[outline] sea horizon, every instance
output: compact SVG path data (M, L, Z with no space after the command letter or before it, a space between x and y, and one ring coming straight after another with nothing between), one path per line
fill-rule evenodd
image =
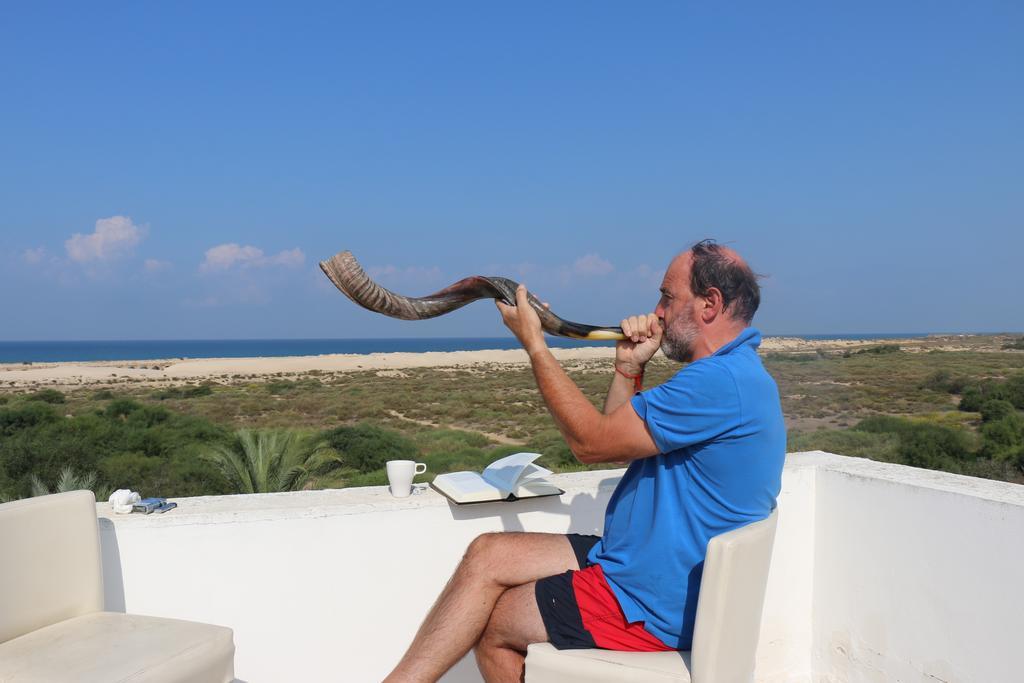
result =
M519 348L519 344L513 336L501 337L417 337L395 338L195 339L113 340L54 340L0 341L0 363L127 361L171 359L312 356L331 354L408 353L466 351ZM902 333L826 333L804 334L765 334L766 337L798 338L810 341L835 339L856 341L916 338L945 335L976 335L1001 334L993 332L906 332ZM558 348L573 348L612 345L611 341L593 341L548 337L548 345Z

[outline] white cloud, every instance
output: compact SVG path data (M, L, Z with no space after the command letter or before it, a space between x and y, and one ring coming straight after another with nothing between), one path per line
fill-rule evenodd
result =
M656 288L660 288L664 273L664 269L655 269L646 264L641 264L634 269L632 275L636 280L645 285L652 286Z
M557 280L562 286L566 286L578 278L602 277L614 271L614 267L611 263L595 253L589 253L578 258L570 265L563 265L556 267L554 271L557 275Z
M200 266L200 270L204 272L224 271L236 266L243 268L254 267L273 266L278 265L288 267L301 266L305 260L305 256L302 250L298 248L283 251L271 256L265 256L263 250L250 245L242 246L236 243L226 243L211 248L206 251L204 260Z
M606 275L614 270L614 266L608 261L602 258L597 253L590 253L579 258L573 263L572 272L577 275L589 276L593 275L598 276Z
M243 265L253 263L264 258L262 250L252 246L241 246L235 243L227 243L210 248L206 251L204 260L199 269L205 271L227 270L237 263Z
M164 271L169 269L173 265L169 262L156 259L146 259L143 265L145 270L150 273L155 273Z
M267 265L280 265L288 267L292 267L301 266L305 260L305 256L303 252L299 247L291 250L285 250L267 259Z
M89 234L76 233L64 243L70 259L77 262L85 262L109 260L130 253L142 239L146 228L135 225L129 217L121 216L112 217L96 220L94 232Z
M24 250L22 257L24 261L30 264L38 264L43 260L46 254L45 248L39 247L32 249L32 248Z

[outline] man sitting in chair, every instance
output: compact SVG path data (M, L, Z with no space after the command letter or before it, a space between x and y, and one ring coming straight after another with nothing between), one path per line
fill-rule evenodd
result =
M388 681L435 681L472 648L486 681L521 681L527 645L550 641L556 648L601 648L632 651L688 650L691 646L702 568L710 538L769 516L780 489L786 437L777 388L755 352L762 337L750 324L760 299L756 276L735 251L705 239L676 257L666 272L655 312L621 321L627 340L616 343L615 371L602 412L596 410L549 352L537 314L527 303L526 288L520 286L515 307L497 303L504 321L528 352L539 390L568 445L581 463L629 462L628 469L608 502L603 537L519 532L487 533L474 540ZM644 367L660 347L668 358L688 364L663 385L641 391Z

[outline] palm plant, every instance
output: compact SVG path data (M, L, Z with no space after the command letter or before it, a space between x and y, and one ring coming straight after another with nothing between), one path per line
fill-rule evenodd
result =
M263 430L255 431L243 429L236 432L234 443L229 446L213 445L202 453L202 457L216 466L239 493L259 493L301 490L312 477L338 465L340 460L335 451L327 446L324 440L289 430Z
M97 474L93 472L84 473L80 475L75 472L73 467L67 465L62 470L55 489L53 491L35 474L30 475L31 496L33 497L78 490L93 490L97 500L107 500L111 492L111 487L104 485L97 486Z

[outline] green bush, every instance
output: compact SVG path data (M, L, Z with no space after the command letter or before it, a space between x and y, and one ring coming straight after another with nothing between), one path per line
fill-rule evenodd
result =
M1010 402L1016 409L1024 410L1024 373L1018 373L1005 380L988 380L972 385L965 389L959 406L960 410L972 412L979 412L983 403L990 400L1004 400Z
M420 450L425 453L453 451L467 446L480 449L487 447L492 443L488 438L476 432L452 429L430 429L416 434L415 441Z
M269 394L276 395L289 392L295 389L299 386L298 382L290 380L274 380L266 383L264 387Z
M355 468L360 472L365 473L382 468L386 461L397 459L415 459L418 454L418 450L413 442L399 433L369 424L364 423L351 426L343 426L328 431L323 434L324 441L339 454L345 466Z
M875 434L894 434L898 439L895 461L912 466L933 469L944 469L950 471L960 471L958 462L973 459L974 455L971 449L970 437L965 430L957 428L891 416L875 416L861 421L853 429L857 431Z
M1013 404L1006 400L1002 399L991 399L981 404L979 412L981 413L983 422L989 422L999 420L1016 412Z
M1024 451L1024 419L1014 412L984 423L981 428L982 444L982 454L995 460L1012 460Z
M863 432L874 433L893 433L898 434L913 428L912 423L907 419L885 415L877 415L862 420L853 427L854 430Z
M30 495L32 475L42 482L56 482L64 469L70 466L76 472L100 472L104 481L157 495L178 496L228 492L226 483L213 466L199 461L198 450L205 444L225 443L228 439L227 430L201 418L171 413L159 407L148 406L126 399L114 399L104 410L63 418L49 405L33 400L0 411L0 484L3 492L18 496Z
M862 355L881 355L886 354L899 353L901 350L900 346L895 344L885 344L849 352L844 352L843 357L850 357Z
M1021 339L1014 340L1003 345L1002 349L1007 349L1024 350L1024 337L1019 338Z
M968 459L970 455L967 435L961 431L932 425L927 426L901 434L898 452L903 462L908 465L932 469L947 469L947 462Z
M422 455L417 458L427 465L427 477L445 472L466 470L481 471L495 459L499 456L483 449L467 446L448 451L441 451Z
M24 404L0 410L0 434L10 436L22 430L28 429L41 424L56 421L59 417L56 411L45 403L29 402Z
M345 479L344 484L347 487L382 486L388 484L387 474L384 470L379 469L370 472L355 474Z
M809 432L790 432L787 439L787 452L797 452L818 450L855 457L860 457L889 462L899 462L898 454L899 438L896 434L884 432L873 433L851 430L820 430Z
M822 359L821 355L809 353L794 353L770 352L765 355L765 360L769 362L782 362L803 363L815 361Z
M108 404L103 412L104 415L111 418L117 418L126 419L132 413L138 410L142 409L143 405L131 399L124 398L120 398L112 401Z
M27 395L25 399L29 401L38 401L51 404L62 404L66 402L66 396L61 392L54 389L44 389Z
M213 392L213 387L209 382L194 386L188 386L170 387L153 393L152 397L157 400L180 399L188 399L211 395Z
M138 491L147 497L163 495L159 492L169 489L170 483L165 459L159 457L149 456L136 452L128 452L112 455L102 460L99 465L101 474L106 481L111 481L115 489L128 488ZM140 486L141 482L146 482L144 491Z
M948 370L942 369L934 372L919 385L919 388L955 394L961 394L970 380L966 377L955 375Z
M131 429L142 430L150 428L165 422L171 417L171 413L162 407L141 405L122 417Z
M1017 409L1024 410L1024 373L1019 373L1008 378L1005 383L1007 398Z
M976 412L980 411L981 404L987 400L991 400L992 396L986 396L983 392L981 385L970 385L963 391L960 402L958 406L959 410L969 412Z

